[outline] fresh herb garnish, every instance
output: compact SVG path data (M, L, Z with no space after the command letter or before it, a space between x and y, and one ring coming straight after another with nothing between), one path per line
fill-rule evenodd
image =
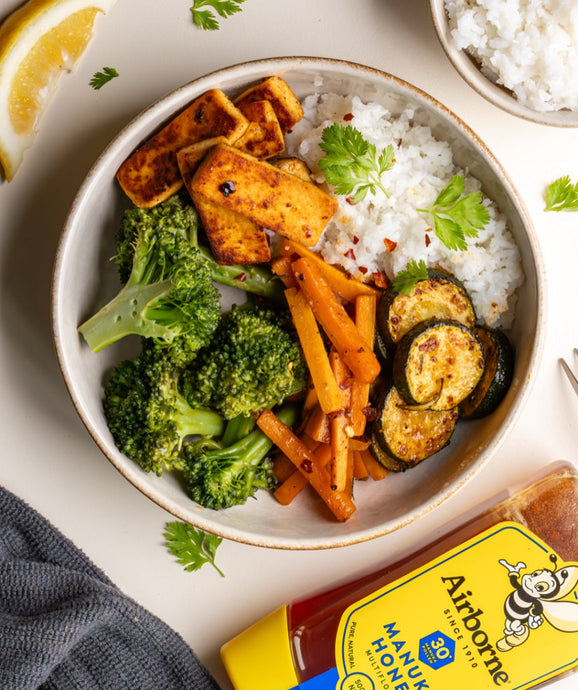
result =
M392 286L399 294L409 294L413 289L417 282L428 278L427 266L424 260L416 261L417 260L412 260L407 263L406 269L399 271L392 281Z
M578 211L578 183L574 184L570 181L570 176L566 175L557 179L549 185L546 191L545 198L546 204L545 211Z
M225 577L224 573L219 569L215 562L215 553L223 538L202 531L187 523L176 521L166 524L164 534L168 550L188 572L200 569L204 564L209 563L218 571L221 576Z
M395 162L393 145L389 145L378 154L376 147L365 139L359 130L352 126L335 123L322 131L320 147L325 155L319 160L319 165L324 174L327 181L335 187L335 192L339 195L353 195L350 202L357 203L363 200L369 191L375 195L377 187L389 198L389 194L383 184L381 178L384 173L392 168Z
M193 6L190 8L194 23L203 30L219 30L219 23L214 13L222 18L226 18L236 13L240 12L242 8L239 6L246 0L194 0ZM214 12L209 9L200 9L204 7L211 7Z
M454 175L449 183L440 193L430 209L416 209L420 212L429 214L433 216L435 233L449 250L467 250L467 238L473 238L478 237L478 231L484 228L491 218L488 209L483 205L481 191L473 192L464 196L465 183L464 176Z
M104 67L103 70L95 73L89 82L91 87L96 90L99 90L103 86L114 78L119 76L119 75L116 69L109 67Z

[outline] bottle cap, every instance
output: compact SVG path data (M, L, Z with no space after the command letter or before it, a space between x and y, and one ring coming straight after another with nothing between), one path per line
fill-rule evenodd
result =
M300 684L293 663L288 630L287 608L284 606L259 621L222 646L221 657L235 690L255 690L255 688L267 688L267 690L288 690Z

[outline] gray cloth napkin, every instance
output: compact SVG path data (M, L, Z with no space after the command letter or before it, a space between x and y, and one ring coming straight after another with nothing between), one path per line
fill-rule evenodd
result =
M5 690L169 690L218 690L218 686L180 636L163 622L123 594L92 562L51 524L17 497L0 486L0 689Z

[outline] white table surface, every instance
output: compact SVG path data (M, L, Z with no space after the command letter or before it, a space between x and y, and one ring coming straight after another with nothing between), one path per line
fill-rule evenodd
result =
M463 83L444 55L433 30L427 0L246 0L241 13L222 21L219 32L203 32L193 25L189 11L192 1L123 0L98 21L96 34L75 73L63 77L57 94L43 117L40 134L12 183L0 183L0 414L2 433L0 483L30 503L78 545L125 592L179 631L226 690L231 689L218 654L222 643L261 616L296 597L338 579L378 565L425 541L429 533L470 507L555 459L578 462L578 400L561 373L558 356L570 357L578 339L576 271L578 252L578 215L544 213L543 193L548 183L566 173L578 180L578 130L534 125L496 109ZM61 228L76 190L99 152L119 129L145 107L174 88L208 72L250 59L294 55L323 56L350 60L378 68L412 82L445 103L481 136L505 167L531 214L542 248L548 276L548 326L542 362L532 392L512 432L489 463L465 489L421 521L374 541L332 550L300 552L272 550L226 541L218 549L217 562L227 576L223 579L209 565L196 573L186 573L165 550L161 534L169 515L126 482L94 445L72 406L58 368L51 336L50 297L52 264ZM104 66L115 66L121 76L97 92L89 87L90 76ZM556 690L576 688L576 676L554 682ZM18 0L1 0L0 18L20 4Z

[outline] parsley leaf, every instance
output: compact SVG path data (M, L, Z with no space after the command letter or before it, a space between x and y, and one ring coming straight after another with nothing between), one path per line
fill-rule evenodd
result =
M218 568L215 562L215 554L218 547L222 543L222 538L202 531L187 523L175 521L166 524L164 535L166 540L165 544L170 553L177 558L178 562L189 572L198 570L206 563L210 563L218 571L221 576L225 577L224 573Z
M335 187L335 192L339 195L349 195L353 194L352 203L357 203L363 200L369 191L375 195L377 187L389 198L389 194L382 183L381 177L384 173L392 168L395 162L393 145L389 145L378 154L376 147L365 139L359 130L352 126L335 123L322 131L320 147L325 155L319 160L319 165L324 174L327 181Z
M433 216L435 233L442 242L451 250L467 250L467 238L474 238L478 236L478 231L484 228L491 218L488 209L483 205L481 192L473 192L463 197L465 184L464 176L454 175L447 187L442 190L430 209L416 209L420 212L427 213Z
M96 90L99 90L103 86L114 78L119 76L119 75L116 69L109 67L104 67L103 70L95 73L89 82L91 87Z
M407 265L405 270L399 271L392 281L392 286L399 294L409 294L413 289L417 282L428 278L427 266L424 260L417 261L412 259Z
M566 175L557 179L548 186L545 196L546 205L544 211L578 211L578 183L574 184L570 181L570 176Z
M222 18L226 18L242 10L240 6L246 0L194 0L193 6L190 8L194 23L203 30L219 30L219 23L214 13ZM209 9L200 9L207 6L212 8L214 12Z

